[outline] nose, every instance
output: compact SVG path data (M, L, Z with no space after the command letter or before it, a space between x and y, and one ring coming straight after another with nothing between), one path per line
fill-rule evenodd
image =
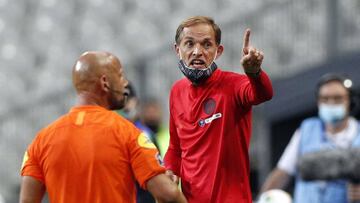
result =
M129 83L130 82L126 79L128 78L123 79L125 80L124 83L124 87L127 87Z
M202 50L201 46L197 44L198 45L195 45L192 55L195 56L203 55L202 54Z

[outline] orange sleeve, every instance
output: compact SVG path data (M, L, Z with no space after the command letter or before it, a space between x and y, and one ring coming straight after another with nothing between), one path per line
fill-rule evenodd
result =
M38 143L39 136L37 136L29 146L24 155L23 161L21 169L21 176L30 176L42 182L43 183L45 182L43 173L40 165L38 160L39 160L37 156L39 155L38 151L39 145L39 141Z
M156 147L148 137L143 133L134 127L129 129L134 129L130 131L130 138L128 144L128 146L130 157L131 166L133 170L135 177L139 183L142 188L146 189L146 182L154 176L165 172L165 168L161 165L162 163L161 157Z

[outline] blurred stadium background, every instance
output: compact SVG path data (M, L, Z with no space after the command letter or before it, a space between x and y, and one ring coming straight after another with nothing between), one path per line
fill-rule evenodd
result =
M252 178L254 194L271 168L275 163L290 137L302 118L316 113L313 90L317 79L321 74L329 71L344 72L354 80L355 88L359 88L360 72L360 0L330 0L326 1L308 0L297 1L291 0L262 1L258 0L210 0L206 1L194 0L61 0L0 0L0 151L0 193L4 196L7 203L17 202L20 178L19 174L23 153L37 131L67 111L75 101L75 94L72 89L71 76L71 68L78 56L86 50L107 50L119 56L125 68L128 77L134 84L141 98L158 97L166 113L168 94L172 83L182 76L177 67L177 59L173 50L174 37L177 26L184 18L194 15L207 15L213 17L219 25L223 33L222 42L225 47L225 53L217 62L223 69L243 73L239 63L243 32L248 27L252 29L251 41L253 45L263 50L265 54L263 69L269 73L274 82L275 96L270 103L254 108L254 128L251 152Z

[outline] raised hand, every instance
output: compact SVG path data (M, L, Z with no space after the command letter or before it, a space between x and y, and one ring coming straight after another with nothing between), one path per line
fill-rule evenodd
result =
M250 28L246 29L245 34L243 40L242 56L241 61L240 61L244 69L245 73L252 74L258 73L260 70L263 58L264 58L264 56L263 52L258 50L254 47L250 46Z

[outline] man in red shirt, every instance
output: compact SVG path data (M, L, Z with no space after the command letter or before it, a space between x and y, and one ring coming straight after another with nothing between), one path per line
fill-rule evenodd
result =
M214 203L252 203L249 179L249 145L251 134L251 110L253 106L271 99L273 94L272 87L269 77L261 68L264 53L249 45L250 29L245 32L241 63L246 75L239 74L220 70L213 61L222 55L224 48L220 43L221 39L221 31L211 18L202 16L196 16L185 20L178 27L175 38L175 50L180 59L179 68L186 77L176 82L172 88L170 95L170 144L165 157L165 165L169 173L180 177L184 194L189 202Z
M128 82L125 77L122 66L118 58L108 52L87 52L80 56L73 69L73 83L77 92L78 102L76 106L72 108L70 112L40 131L25 153L21 174L23 176L20 197L20 203L40 203L46 189L51 203L78 203L135 202L135 178L139 183L141 187L148 190L161 202L186 202L185 198L174 183L164 174L165 170L158 161L159 153L154 144L131 123L111 110L123 108L126 98L125 87Z

